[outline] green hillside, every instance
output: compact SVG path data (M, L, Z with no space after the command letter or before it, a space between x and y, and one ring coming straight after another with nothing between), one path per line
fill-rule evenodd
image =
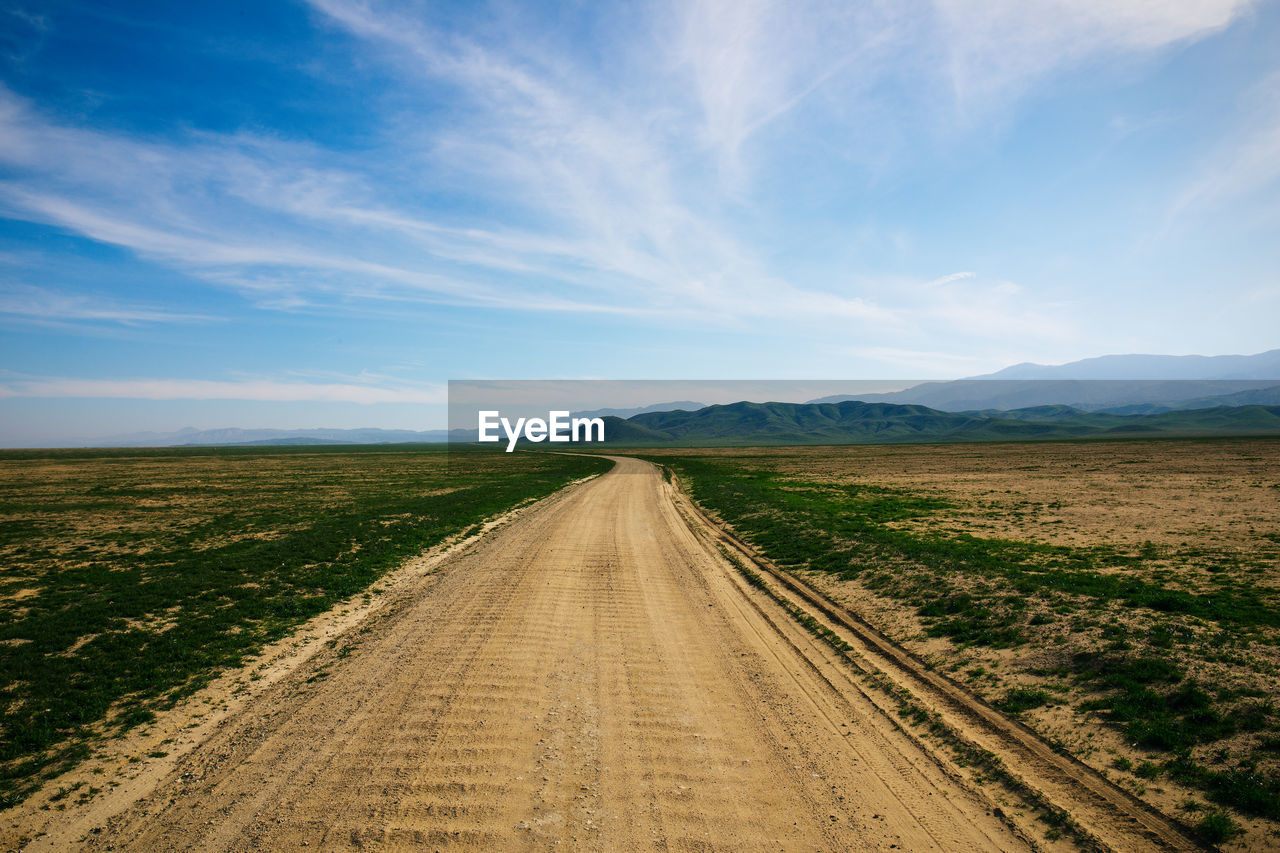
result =
M813 404L744 402L710 406L694 411L648 412L627 419L605 418L607 442L632 445L678 444L689 445L766 445L1076 438L1080 437L1247 435L1280 434L1280 407L1256 405L1129 415L1086 412L1066 406L1043 406L1011 411L944 412L923 406L847 401Z

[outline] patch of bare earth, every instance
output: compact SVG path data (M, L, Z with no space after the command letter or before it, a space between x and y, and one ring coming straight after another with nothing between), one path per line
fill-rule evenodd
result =
M1280 441L1242 439L1215 441L1148 441L726 449L663 452L732 456L777 472L800 487L829 484L878 486L945 499L951 510L888 524L924 536L969 536L1088 549L1117 554L1116 566L1101 560L1097 569L1203 595L1225 586L1250 589L1271 600L1280 600ZM1191 615L1158 612L1080 596L1058 595L1051 604L1028 598L1027 643L1004 649L958 644L944 637L930 637L916 607L867 586L861 577L846 581L828 573L804 572L808 581L994 704L1019 686L1047 691L1051 702L1019 715L1031 727L1150 804L1194 824L1206 795L1152 769L1167 756L1137 747L1120 730L1080 706L1095 696L1094 687L1064 676L1069 658L1113 647L1118 631L1147 652L1175 661L1195 683L1242 697L1221 700L1227 712L1256 703L1274 723L1280 694L1280 632L1269 626L1250 627L1246 637ZM1246 764L1275 779L1280 773L1275 733L1242 728L1233 735L1191 748L1192 759L1210 769L1231 769ZM1267 850L1280 848L1280 824L1236 814L1245 832L1228 849ZM982 577L948 577L948 588L960 591L991 583Z
M741 850L762 848L844 850L1023 850L1032 846L995 802L909 736L861 691L845 661L741 577L681 515L655 468L625 459L616 472L555 494L449 560L427 579L411 579L380 616L352 623L331 645L227 716L174 764L158 768L124 811L103 811L72 826L54 825L31 849L79 843L90 849L161 850L397 849Z
M350 653L348 643L372 630L409 596L420 594L435 582L434 574L447 558L474 545L481 536L511 522L523 509L516 509L475 526L467 535L454 536L380 579L375 590L356 596L304 625L288 637L267 646L244 667L224 673L202 689L147 724L93 744L92 756L77 766L49 781L16 808L0 813L0 850L64 850L81 844L112 817L152 791L223 724L288 678L306 681L300 670L319 671ZM161 632L167 629L163 619L146 620L145 628Z

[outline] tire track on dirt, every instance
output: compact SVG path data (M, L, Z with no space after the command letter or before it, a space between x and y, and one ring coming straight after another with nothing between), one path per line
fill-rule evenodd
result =
M146 798L118 816L86 842L90 849L178 850L395 849L410 848L620 850L1018 850L1030 847L983 796L947 772L848 681L847 668L769 598L745 585L719 553L686 525L656 467L620 458L614 471L550 497L450 560L380 619L345 636L350 653L333 653L275 687L226 722Z
M694 525L703 528L711 538L767 575L773 592L811 614L843 640L852 644L857 656L940 717L963 742L994 754L1017 779L1053 806L1062 810L1101 848L1120 851L1147 849L1175 851L1206 850L1180 825L1106 779L1091 768L1052 747L1024 724L1005 716L880 633L875 627L830 599L798 577L775 566L749 544L709 516L688 497L673 487L679 504L686 508Z

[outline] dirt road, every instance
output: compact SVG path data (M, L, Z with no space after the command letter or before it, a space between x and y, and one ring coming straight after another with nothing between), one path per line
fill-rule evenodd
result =
M854 688L833 653L739 576L681 517L655 467L622 458L613 472L561 492L488 536L409 593L381 619L232 718L150 795L88 839L91 849L225 850L456 848L482 850L1020 850L1028 847L984 798L951 777Z

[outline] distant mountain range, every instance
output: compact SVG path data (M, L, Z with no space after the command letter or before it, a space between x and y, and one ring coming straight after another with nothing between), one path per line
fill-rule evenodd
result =
M1110 407L1106 411L1118 414L1154 413L1164 411L1214 408L1220 406L1227 406L1231 407L1251 405L1280 406L1280 384L1267 387L1245 390L1234 393L1165 402L1159 404L1137 403Z
M1152 355L1143 354L1111 355L1085 359L1060 365L1017 364L987 375L969 378L1013 380L1037 379L1142 380L1267 380L1280 383L1280 348L1253 355L1186 356Z
M1069 406L1055 405L1003 410L944 411L917 404L853 401L830 403L741 402L688 409L664 409L662 404L628 418L602 414L607 442L622 445L705 445L722 446L1076 438L1081 437L1232 435L1280 435L1280 405L1238 405L1127 413L1091 412ZM158 446L252 446L429 443L475 440L475 431L351 429L274 430L229 428L214 430L185 429L172 433L139 433L93 443L103 447Z
M1103 437L1245 435L1280 435L1280 406L1239 406L1130 415L1090 412L1064 406L1038 407L1006 412L946 412L919 405L845 401L837 403L809 404L744 402L706 407L696 411L652 412L625 419L605 417L607 442L623 445L681 445L722 446L961 441Z
M1064 405L1088 411L1161 411L1185 408L1210 408L1223 405L1272 404L1280 392L1280 380L1078 380L1062 379L1028 380L965 379L946 382L923 383L898 392L865 394L835 395L807 401L813 403L832 403L847 400L923 405L946 411L1005 410L1052 405Z
M1052 366L1021 363L989 375L951 381L922 383L901 391L875 394L832 395L808 401L812 403L832 403L847 400L923 405L943 411L1010 410L1032 407L1063 405L1090 411L1125 413L1152 412L1223 406L1280 404L1280 349L1249 356L1184 356L1128 355L1107 356Z
M654 404L642 407L620 409L612 408L605 408L572 413L574 417L585 417L589 418L610 416L625 419L640 414L680 410L695 411L704 407L708 404L689 401L677 401L673 402Z
M69 439L41 445L48 447L63 447L228 446L318 445L327 444L363 444L441 442L449 440L449 433L445 430L415 431L411 430L357 429L300 429L296 430L227 428L206 430L187 428L173 432L143 432L92 439ZM466 438L465 430L462 435L454 438Z
M1159 435L1272 434L1280 411L1280 348L1253 355L1196 356L1110 355L1059 365L1018 364L987 375L952 381L922 383L898 392L827 396L803 403L739 403L709 406L689 400L631 408L604 408L574 414L605 419L609 441L627 443L694 443L723 444L992 439L1139 434ZM296 430L231 428L207 430L189 428L169 433L147 432L101 438L61 440L43 445L64 447L219 446L426 443L475 440L473 430L300 429Z

